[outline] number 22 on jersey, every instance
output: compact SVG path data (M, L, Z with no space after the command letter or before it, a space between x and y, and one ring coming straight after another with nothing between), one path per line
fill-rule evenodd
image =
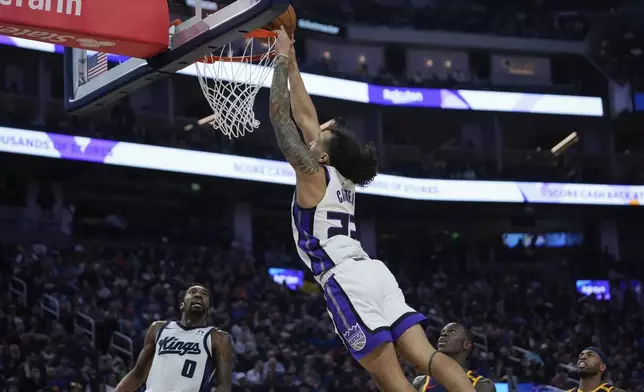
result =
M327 220L332 221L338 222L338 226L330 227L328 228L327 233L328 238L338 235L344 235L348 236L353 239L357 240L357 234L356 230L352 230L352 225L355 229L355 222L354 215L342 212L332 211L327 211Z

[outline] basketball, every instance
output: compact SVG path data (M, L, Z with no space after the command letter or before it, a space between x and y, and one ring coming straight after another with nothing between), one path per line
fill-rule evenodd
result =
M270 31L279 30L282 25L291 38L296 30L297 24L297 19L295 11L293 7L289 4L287 11L271 22L262 28Z

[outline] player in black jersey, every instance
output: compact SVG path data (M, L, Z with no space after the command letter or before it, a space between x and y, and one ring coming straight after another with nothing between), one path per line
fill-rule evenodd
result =
M442 330L438 342L438 351L446 355L458 363L467 371L467 375L477 392L495 392L496 390L494 383L488 379L478 375L473 370L467 370L468 359L473 349L473 342L474 338L472 332L461 324L455 323L448 323ZM414 387L420 392L428 391L437 392L447 392L446 388L434 379L428 376L418 376L413 382Z
M615 387L603 381L604 374L609 364L608 358L598 347L586 347L579 355L577 365L577 372L580 378L580 382L579 386L569 390L568 392L624 392L624 390Z

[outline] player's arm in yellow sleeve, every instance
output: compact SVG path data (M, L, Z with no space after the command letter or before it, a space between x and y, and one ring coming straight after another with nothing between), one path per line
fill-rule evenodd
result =
M476 382L475 390L478 392L496 392L495 384L490 380L488 379L481 379L477 384Z
M297 62L294 49L292 46L289 56L289 73L290 95L290 104L293 117L297 125L302 132L306 145L316 139L321 129L317 112L304 84Z

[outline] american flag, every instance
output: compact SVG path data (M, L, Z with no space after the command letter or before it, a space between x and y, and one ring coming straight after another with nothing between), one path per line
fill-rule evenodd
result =
M104 72L108 70L107 53L98 52L89 56L87 59L87 76L88 80L90 80Z

